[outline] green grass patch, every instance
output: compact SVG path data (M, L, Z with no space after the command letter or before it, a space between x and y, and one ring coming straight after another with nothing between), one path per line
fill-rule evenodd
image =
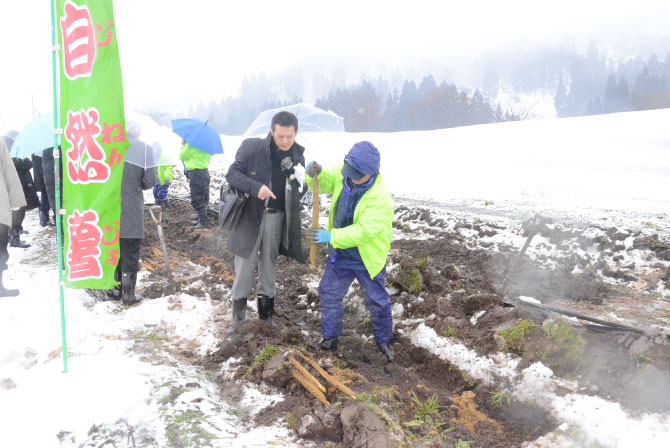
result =
M475 386L476 384L476 380L472 378L472 376L467 372L463 370L460 370L460 373L464 382L471 388Z
M491 395L490 402L494 408L500 407L502 404L506 402L508 406L512 403L509 395L501 389Z
M454 337L458 334L457 330L456 330L450 326L448 326L447 329L442 332L441 335L445 337Z
M412 395L411 399L415 407L415 412L414 419L411 421L404 424L409 427L416 426L422 426L425 424L432 424L434 419L439 413L441 408L446 408L446 406L440 406L438 403L438 398L436 394L433 394L426 402L422 402L412 390Z
M536 325L527 320L522 320L517 325L504 330L500 332L500 335L506 343L505 352L506 354L510 349L521 353L522 348L527 336Z
M412 294L421 292L423 288L423 279L421 273L419 269L413 269L410 274L408 281L408 293Z
M212 441L219 439L213 434L204 429L202 425L205 421L205 416L200 410L188 410L182 411L180 410L173 416L167 418L166 435L169 447L199 447L212 446Z
M288 412L285 417L286 424L288 429L292 430L296 430L298 426L298 421L296 417L290 412Z
M568 323L549 320L545 326L544 333L547 345L542 357L547 362L553 367L560 365L577 370L583 363L586 344L585 340L574 332L573 328Z
M252 373L255 368L260 365L268 361L274 355L279 352L279 348L276 346L270 345L266 342L265 346L260 354L255 357L253 362L247 369L244 376L245 378Z

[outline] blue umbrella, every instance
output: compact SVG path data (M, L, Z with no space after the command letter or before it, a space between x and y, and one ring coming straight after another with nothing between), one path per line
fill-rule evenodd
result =
M217 131L205 122L195 119L184 118L172 120L172 129L176 134L180 136L191 146L213 155L216 154L223 154L223 149L220 136Z
M20 158L26 158L33 154L49 148L54 148L54 142L53 113L49 112L38 116L30 122L20 131L13 144L10 151L11 157Z

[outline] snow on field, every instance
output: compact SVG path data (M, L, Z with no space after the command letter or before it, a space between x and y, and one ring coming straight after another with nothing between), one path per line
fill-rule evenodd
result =
M26 250L10 248L9 270L4 274L5 285L21 289L19 297L0 299L0 419L3 429L0 439L2 446L99 446L107 435L120 428L131 428L136 440L154 439L162 446L177 428L187 425L218 438L218 446L295 446L299 444L280 422L272 428L248 428L241 425L243 417L280 398L269 391L248 390L239 402L227 403L204 374L165 351L143 351L143 340L161 333L167 341L202 355L216 348L217 341L208 325L213 307L211 300L183 294L157 299L126 310L108 302L96 303L82 291L65 289L65 302L69 371L62 374L60 317L54 245L31 211L23 226L31 233L23 238L34 246ZM539 212L572 222L653 230L667 238L669 230L670 150L670 109L579 118L506 123L424 132L341 134L299 134L298 141L307 147L306 160L315 159L326 166L340 162L353 143L370 139L382 153L382 171L398 203L407 201L450 210L472 220L480 216L504 226L498 237L519 248L524 241L516 232L519 221ZM506 357L480 358L466 347L453 344L446 338L426 334L421 324L407 336L484 380L513 379L519 387L534 384L535 397L564 424L554 433L533 442L530 446L581 446L585 442L607 447L670 447L670 416L663 414L628 415L617 403L573 393L559 397L551 391L558 380L541 364L517 373L514 361ZM158 141L166 152L176 152L181 139L142 115L128 116L141 122L145 141ZM222 176L233 158L242 137L221 136L226 154L212 158L212 198L216 198Z

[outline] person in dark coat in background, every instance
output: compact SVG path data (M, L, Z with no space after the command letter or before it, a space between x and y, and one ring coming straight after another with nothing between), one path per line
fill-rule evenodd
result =
M9 258L9 253L7 249L9 229L12 222L11 214L11 210L26 206L26 201L21 184L5 143L5 139L0 139L0 297L17 296L20 291L13 289L6 289L3 284L2 275L8 267L7 262Z
M27 205L16 210L12 210L12 225L9 234L9 243L10 247L28 248L30 244L21 241L21 234L24 233L22 224L27 210L36 209L39 205L39 200L30 171L32 167L32 163L30 159L12 158L16 170L22 186ZM9 131L3 138L7 147L10 148L19 132L14 131Z
M124 163L121 191L120 258L115 273L115 279L121 283L121 291L111 291L107 298L114 299L121 298L124 305L132 305L139 302L143 297L135 293L135 289L139 267L140 246L144 235L144 203L143 190L152 189L158 179L156 168L153 164L151 146L139 140L141 129L138 123L130 121L126 123L126 132L130 145L127 152L136 151L144 152L144 156L135 160L147 160L146 165L150 168L145 168L128 162Z
M55 159L53 155L53 147L44 150L42 153L42 163L43 177L50 206L52 210L55 220L56 212L55 181L55 173L54 169L55 163ZM59 175L61 180L60 185L60 191L61 203L62 201L62 191L63 185L62 178L62 157L58 159L60 160L59 170Z
M43 167L43 161L41 155L33 154L32 156L34 181L35 187L40 196L39 216L40 224L43 227L56 225L55 220L55 215L53 222L49 218L49 213L50 207L48 194L44 180Z
M250 194L238 224L228 237L228 250L235 255L235 277L231 293L233 323L227 334L232 334L240 321L245 319L247 298L251 292L255 269L258 265L257 305L259 316L265 323L272 325L272 319L276 289L276 263L278 255L284 255L304 263L304 254L301 246L300 197L307 190L304 185L304 148L294 141L299 128L296 116L289 112L281 111L272 118L270 133L264 138L251 138L243 141L226 176L228 183L239 191Z

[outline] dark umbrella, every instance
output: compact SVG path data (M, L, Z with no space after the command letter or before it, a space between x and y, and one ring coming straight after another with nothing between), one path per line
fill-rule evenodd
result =
M196 119L183 118L172 120L172 128L175 133L180 136L191 146L213 155L218 154L223 154L223 149L220 136L217 131L206 123Z

